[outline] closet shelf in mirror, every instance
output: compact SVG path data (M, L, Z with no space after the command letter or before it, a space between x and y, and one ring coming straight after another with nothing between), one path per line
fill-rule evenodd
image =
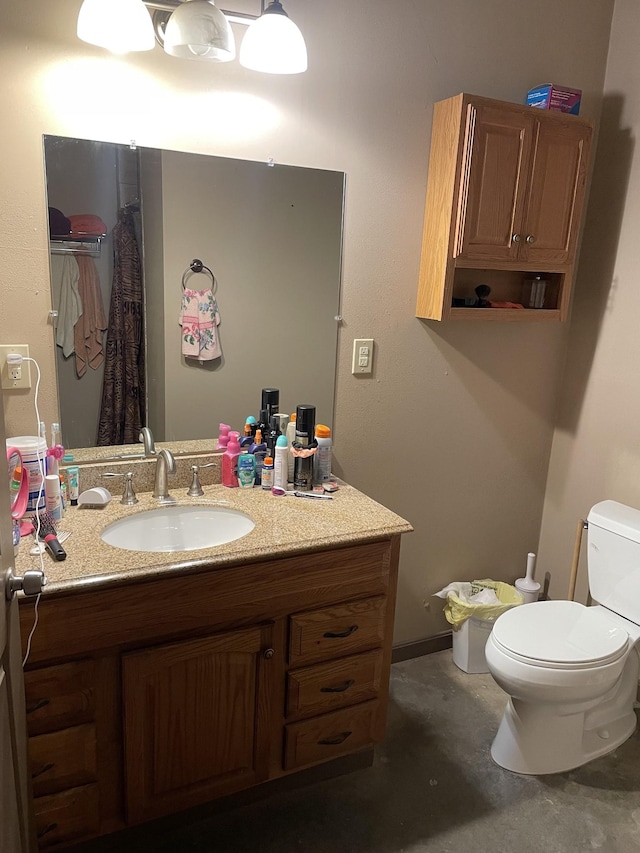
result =
M50 236L50 251L54 254L60 254L89 255L93 257L100 257L102 244L107 235L70 235Z

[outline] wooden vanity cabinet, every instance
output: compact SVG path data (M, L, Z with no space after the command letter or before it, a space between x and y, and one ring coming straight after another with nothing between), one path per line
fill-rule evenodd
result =
M478 320L566 320L583 213L593 122L569 115L464 94L435 104L416 316L429 319L464 318ZM452 306L452 298L474 297L477 284L489 284L492 301L522 303L525 274L543 273L548 282L543 309L469 308Z
M43 596L25 678L34 800L41 847L55 849L183 809L371 746L384 737L399 545L399 536L380 541L234 567L212 567L188 574L175 573L105 589ZM21 602L21 620L24 639L32 626L33 606L27 598Z

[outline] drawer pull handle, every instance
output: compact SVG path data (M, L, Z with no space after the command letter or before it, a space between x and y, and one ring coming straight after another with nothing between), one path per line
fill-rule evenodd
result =
M350 636L358 630L358 625L353 625L349 627L349 628L342 632L325 632L323 636L326 638L334 639L335 638L345 638Z
M55 764L53 763L49 763L42 765L39 769L32 772L31 777L32 779L36 779L38 777L54 768Z
M321 687L319 692L326 693L340 693L345 691L351 687L356 681L352 679L349 679L339 685L335 686Z
M338 745L343 743L352 733L352 731L346 731L339 734L332 738L326 738L318 740L318 745Z
M43 698L38 701L32 705L27 706L26 710L28 714L34 713L36 711L50 704L50 699Z
M50 832L58 828L58 823L52 823L40 830L37 834L37 838L40 839Z

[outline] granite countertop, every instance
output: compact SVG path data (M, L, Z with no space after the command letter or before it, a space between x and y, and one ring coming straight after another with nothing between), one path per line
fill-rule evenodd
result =
M345 483L333 496L333 500L314 500L291 497L277 497L262 489L230 489L220 485L204 486L204 497L188 498L182 489L171 492L180 506L215 505L244 512L255 522L255 528L248 534L232 542L206 549L163 553L130 551L111 546L102 541L100 534L107 525L121 518L159 507L158 501L148 492L138 494L139 503L131 507L120 505L118 495L104 508L69 507L59 526L60 532L68 531L72 534L62 543L68 559L57 563L46 551L43 557L47 582L43 594L50 595L107 586L180 572L220 567L300 553L356 544L413 531L412 526L405 520ZM28 554L34 538L30 536L21 541L15 572L21 576L25 570L40 568L40 558Z

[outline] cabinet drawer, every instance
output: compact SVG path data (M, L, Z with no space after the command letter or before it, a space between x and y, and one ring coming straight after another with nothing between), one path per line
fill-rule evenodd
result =
M284 767L288 770L331 759L365 747L373 743L375 739L375 727L378 702L375 700L300 722L290 724L285 727L285 754Z
M94 725L90 724L35 736L29 739L29 753L33 792L35 797L96 781L96 738Z
M93 720L95 703L94 694L94 662L89 660L86 660L24 672L28 732L32 735L78 725Z
M382 651L373 651L299 669L289 673L287 683L287 717L306 717L376 698L381 684L382 666Z
M99 833L99 802L97 785L87 785L52 795L36 798L34 804L37 837L39 847L44 848L63 842L68 842Z
M356 651L374 648L382 644L385 629L386 601L385 597L377 597L334 606L294 615L290 619L289 661L292 666L344 656Z

